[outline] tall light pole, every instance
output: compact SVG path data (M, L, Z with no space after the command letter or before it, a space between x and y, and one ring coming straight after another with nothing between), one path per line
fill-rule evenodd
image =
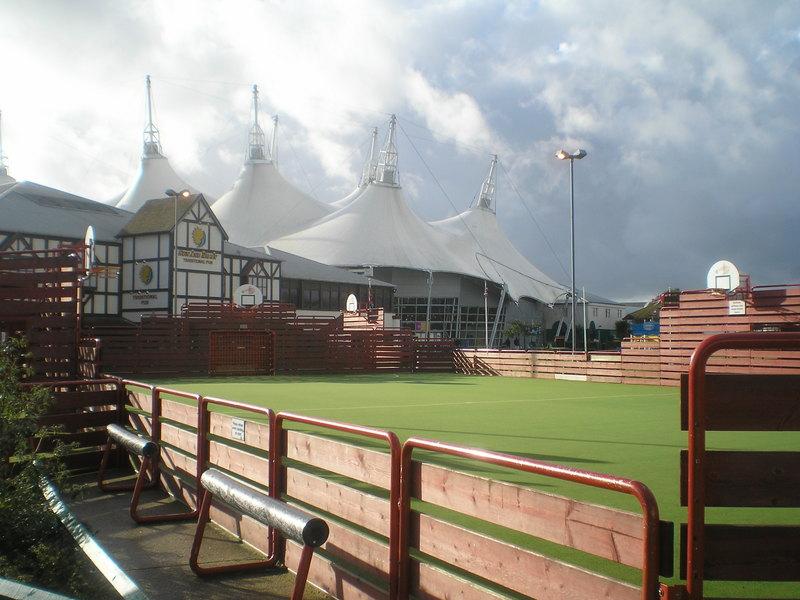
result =
M579 160L587 156L587 152L581 148L571 154L561 149L556 153L556 157L561 160L570 160L570 210L571 232L571 326L570 330L572 342L572 352L574 353L576 349L575 326L576 298L575 273L575 249L574 216L574 180L573 176L574 166L574 161Z

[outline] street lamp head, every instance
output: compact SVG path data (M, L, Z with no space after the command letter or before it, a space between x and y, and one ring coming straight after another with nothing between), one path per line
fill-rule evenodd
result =
M185 189L179 192L178 192L171 188L165 190L165 194L169 197L174 197L176 198L180 196L186 198L191 195L190 191Z
M579 160L587 156L587 152L581 148L577 150L571 154L562 149L557 152L555 156L561 160Z

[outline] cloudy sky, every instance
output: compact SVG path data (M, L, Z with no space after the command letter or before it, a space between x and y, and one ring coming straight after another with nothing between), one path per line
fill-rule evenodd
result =
M196 187L216 197L229 189L241 165L248 124L251 84L259 84L265 114L280 114L279 155L281 169L298 187L327 202L352 190L368 147L369 129L398 114L401 182L415 211L428 220L453 215L473 202L493 152L500 154L497 212L503 227L522 252L558 281L569 281L569 167L553 157L557 148L586 148L590 156L576 165L577 284L614 299L644 299L668 287L703 288L708 267L719 258L731 259L759 285L800 280L800 2L539 1L530 2L232 1L109 1L1 0L0 5L2 76L0 87L4 149L12 175L105 201L123 190L137 167L144 121L144 75L152 75L157 122L164 149L176 170Z

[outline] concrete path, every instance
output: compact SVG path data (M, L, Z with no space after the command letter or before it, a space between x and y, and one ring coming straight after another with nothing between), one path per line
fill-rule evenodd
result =
M188 562L196 524L190 521L149 525L136 525L128 515L130 492L103 494L87 479L82 495L68 503L70 508L94 535L96 539L151 600L207 599L211 600L235 598L239 600L289 598L294 581L293 574L287 572L234 574L200 579L190 570ZM210 522L205 533L200 559L202 565L223 564L264 559L263 555ZM142 494L142 512L176 512L184 510L181 505L162 492L148 490ZM311 600L322 600L330 597L307 584L304 598Z

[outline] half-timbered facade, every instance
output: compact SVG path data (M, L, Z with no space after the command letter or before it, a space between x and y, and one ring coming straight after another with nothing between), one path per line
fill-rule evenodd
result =
M120 314L120 280L115 276L121 260L121 242L115 237L120 229L131 217L132 213L31 182L15 182L0 189L0 251L42 250L75 245L83 242L87 226L92 225L95 231L95 267L104 267L102 273L92 276L83 283L82 301L84 314L103 316L107 315L116 316Z
M236 288L243 284L253 284L261 290L264 301L280 301L290 297L299 309L310 314L336 314L343 308L347 295L353 292L357 297L359 306L366 306L370 300L390 310L394 289L390 284L273 249L250 248L232 243L203 196L184 194L173 197L150 200L135 213L28 182L13 182L0 187L0 250L46 249L81 244L88 226L93 226L95 233L94 274L83 282L84 315L90 318L119 317L136 322L146 315L179 313L187 302L231 301ZM285 280L291 289L282 290Z

